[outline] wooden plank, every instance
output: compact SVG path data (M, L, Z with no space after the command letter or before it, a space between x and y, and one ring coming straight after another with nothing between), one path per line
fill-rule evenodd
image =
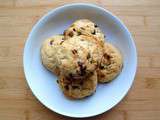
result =
M139 67L151 67L151 58L147 56L139 56L138 59L138 63Z
M115 14L116 15L133 16L160 16L160 7L156 6L150 6L150 9L148 9L148 6L109 6L102 4L98 4L101 6L108 10L109 10ZM48 12L49 10L54 9L54 8L60 6L58 5L53 5L51 6L47 6L49 7L44 6L32 7L14 7L4 8L0 8L0 16L22 16L39 15L43 15L43 14Z
M40 16L36 15L35 16L33 15L28 16L30 15L26 16L0 16L0 26L10 27L17 26L22 26L26 25L27 26L33 24L38 20Z
M67 0L63 1L57 0L46 0L48 1L40 0L36 1L36 0L32 2L28 2L27 0L16 0L15 5L17 7L27 7L25 6L30 7L37 6L35 7L40 6L56 6L54 5L58 6L63 5L69 3L74 3L78 2L91 3L89 2L95 3L99 3L99 0L86 0L88 1L84 0L80 0L82 1L76 0Z
M159 88L160 90L159 83L160 85L159 80L159 78L154 78L148 77L144 78L136 77L136 80L134 81L134 85L131 90L130 90L128 95L127 95L125 99L128 103L128 101L132 101L137 102L137 103L141 101L144 102L142 101L147 101L152 103L153 101L155 102L160 99L160 95L158 93Z
M31 110L30 113L29 119L30 118L32 120L42 120L46 119L53 120L51 119L57 120L61 120L59 119L64 120L74 120L73 118L65 117L61 116L50 111L45 111L47 110L42 111L34 110L35 111ZM106 120L110 119L113 120L117 120L118 117L118 120L124 120L124 115L126 114L122 111L117 111L111 110L113 111L110 111L106 114L104 114L97 116L89 118L84 118L84 120L89 120L87 119L92 120L103 120L104 117Z
M4 75L6 76L1 76L0 79L1 79L0 84L0 90L4 91L2 92L3 94L6 90L7 93L7 88L9 92L12 92L12 90L16 90L20 89L25 90L26 88L26 81L24 81L24 77L22 75L20 76L15 76L17 75L10 77L12 76L8 76ZM6 89L5 90L5 91L2 90ZM15 82L12 82L13 81Z
M15 109L2 109L4 110L0 112L0 116L2 120L27 120L29 119L25 119L27 118L26 115L27 117L27 112L23 110Z
M10 79L15 77L16 78L21 79L19 78L24 78L24 76L23 67L19 67L18 66L14 67L1 67L1 72L0 77L10 77ZM18 64L18 63L17 62L17 64Z
M13 7L15 4L14 0L0 0L0 7L11 7L9 6Z
M159 37L160 35L158 34L160 30L160 28L159 30L160 26L127 26L128 28L134 36L146 36L155 37Z
M120 15L133 16L131 15L136 16L160 16L160 7L158 6L110 6L103 4L101 4L101 6L108 10L109 10L115 14L116 15Z
M137 75L136 73L137 77L139 77L144 76L142 77L148 76L152 78L160 78L160 74L158 73L160 73L160 69L158 68L152 68L148 69L141 67L143 68L139 67L138 66Z
M156 25L160 26L160 16L147 16L145 17L147 25L152 25L155 26L153 25L158 26Z
M35 15L33 16L40 15L41 15L48 12L50 10L54 8L54 6L52 7L34 7L36 8L32 7L34 8L26 7L27 8L23 7L25 8L21 7L14 7L4 8L0 8L0 18L1 16L5 17L3 16L8 17L9 16L10 17L15 16L13 17L17 16L17 17L21 16L22 17L27 16L31 16Z
M144 26L145 25L144 21L144 17L142 16L130 16L118 15L119 18L128 26Z
M21 88L22 89L17 88L19 89L15 88L17 89L1 89L0 92L0 100L6 100L7 102L8 99L15 100L22 100L26 99L26 91L23 85L23 89Z
M151 62L152 67L156 67L160 68L160 61L159 63L160 58L159 57L155 58L157 57L152 57L154 58L150 58L152 59L152 64Z
M160 97L159 91L160 89L160 44L160 0L141 0L137 1L131 0L87 0L65 0L61 1L57 0L46 0L48 1L40 0L30 0L32 1L24 0L0 0L0 119L5 120L46 120L44 119L51 120L69 120L72 118L65 117L57 114L51 111L42 105L34 96L28 86L25 80L23 69L23 62L22 58L24 45L28 35L33 26L42 15L46 14L50 10L62 5L69 3L78 2L86 2L95 3L114 13L116 15L124 22L129 29L133 35L137 47L138 55L138 68L133 86L126 97L115 107L109 111L95 117L88 118L92 120L102 120L106 119L117 120L159 120L160 116L160 103L159 105ZM84 120L88 120L87 118Z
M6 36L6 32L8 36L12 37L23 36L27 36L32 27L32 25L28 26L30 25L26 26L25 27L25 23L23 26L19 26L15 27L14 26L9 28L4 26L0 27L0 34L2 37Z
M134 36L137 47L137 50L139 54L137 55L142 56L154 56L160 58L160 53L159 55L160 51L160 48L158 46L160 45L160 41L158 39L159 34L158 36L152 36L152 33L151 35L147 35L148 31L147 32L147 33L143 35L140 35Z
M102 3L106 5L119 6L156 6L160 5L160 1L158 0L137 0L139 1L131 0L110 0L106 2L105 0L101 0Z
M159 120L159 113L160 111L155 111L149 110L151 111L128 111L127 114L128 117L127 120Z

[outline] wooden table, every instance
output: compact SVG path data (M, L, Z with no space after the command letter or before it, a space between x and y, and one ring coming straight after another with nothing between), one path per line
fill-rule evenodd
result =
M24 77L22 60L24 44L29 32L40 17L52 9L67 3L78 2L78 0L35 0L30 1L26 0L0 0L0 120L68 120L71 118L64 117L53 112L49 110L39 103L37 99L32 95L31 91L27 85ZM122 19L129 29L133 35L137 46L138 56L138 68L134 84L126 97L115 107L111 110L101 115L95 117L89 118L92 120L96 120L100 119L103 120L108 118L108 120L160 120L160 0L89 0L87 2L96 3L105 8L109 10ZM80 2L87 1L85 0L79 0Z

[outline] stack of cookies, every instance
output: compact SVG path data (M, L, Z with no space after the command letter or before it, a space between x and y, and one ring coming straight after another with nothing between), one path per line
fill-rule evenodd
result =
M76 99L80 99L91 95L95 92L98 81L100 83L107 83L115 78L120 72L122 68L122 58L120 53L114 46L110 44L105 42L105 36L97 25L91 21L86 19L81 19L74 22L69 28L65 30L63 35L56 35L44 41L41 48L41 56L43 65L50 71L58 76L58 83L61 89L65 95L69 98Z

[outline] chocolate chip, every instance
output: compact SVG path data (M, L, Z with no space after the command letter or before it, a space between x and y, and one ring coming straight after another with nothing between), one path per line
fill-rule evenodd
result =
M75 80L79 79L79 76L77 76L71 73L70 72L68 76L65 77L69 80L67 81L70 81L71 82ZM77 72L79 73L78 70Z
M60 44L61 45L64 41L61 41Z
M65 40L63 36L62 41L64 41Z
M84 66L83 69L86 70L86 66Z
M81 65L82 67L83 63L79 61L77 62L80 67Z
M59 80L55 81L59 84Z
M81 27L82 30L85 30L85 28Z
M81 76L85 76L86 75L86 71L85 70L81 70L80 74Z
M73 76L73 74L71 73L69 73L69 77L72 78Z
M81 80L80 85L83 85L83 81L82 82Z
M110 56L106 53L103 55L105 59L109 60L111 57L112 56Z
M94 61L92 58L90 61L91 65Z
M63 35L66 35L67 34L67 30L64 30Z
M72 52L73 54L77 54L77 50L75 49L73 49Z
M73 31L76 31L75 27L74 29L73 27Z
M73 32L69 32L68 36L69 35L71 37L73 37L74 33L73 35Z
M102 65L99 66L100 69L104 69L104 66Z
M88 60L91 56L90 53L88 53L87 58Z
M67 85L63 87L67 90L69 90L69 86Z
M80 68L80 73L78 73L82 76L86 74L86 66L84 66L83 62L78 61L78 65Z
M50 45L53 45L53 40L51 40L50 43Z
M95 24L94 27L98 27L99 26Z
M73 89L79 89L79 86L72 86Z
M100 77L104 78L106 76L103 74L101 74Z
M95 72L90 72L91 75L95 74L93 73Z
M92 33L94 36L96 33L95 29Z
M80 31L76 32L79 34L77 35L81 35L81 32Z

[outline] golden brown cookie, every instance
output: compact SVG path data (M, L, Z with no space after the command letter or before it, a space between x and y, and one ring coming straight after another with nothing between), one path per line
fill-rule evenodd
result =
M97 84L97 75L95 71L93 74L84 79L79 79L75 80L71 78L67 78L63 76L60 76L59 80L58 81L60 89L62 90L65 96L71 99L81 99L83 98L91 95L95 92Z
M59 67L59 62L57 56L58 51L60 51L60 46L64 40L64 36L62 35L54 35L56 36L52 36L52 37L45 40L42 45L41 50L41 59L44 66L50 71L56 74L57 75L61 74L58 72L60 72Z
M96 39L94 37L83 35L79 35L81 36L75 36L66 40L62 43L62 45L65 49L67 51L65 51L61 54L59 54L59 58L60 64L59 66L63 75L71 77L75 79L83 78L85 77L92 72L98 67L98 61L100 61L103 54L102 53L103 50L101 45L97 43ZM66 55L65 56L65 57L62 56Z
M98 42L104 43L105 36L104 35L97 25L91 21L87 19L82 19L75 21L66 31L65 29L64 35L66 39L74 36L78 36L82 34L85 35L91 35L95 37L100 41Z
M119 74L122 68L122 57L119 51L112 45L108 43L106 43L104 49L105 50L103 56L101 60L101 62L98 69L97 70L98 78L98 82L102 83L111 81L112 80Z

